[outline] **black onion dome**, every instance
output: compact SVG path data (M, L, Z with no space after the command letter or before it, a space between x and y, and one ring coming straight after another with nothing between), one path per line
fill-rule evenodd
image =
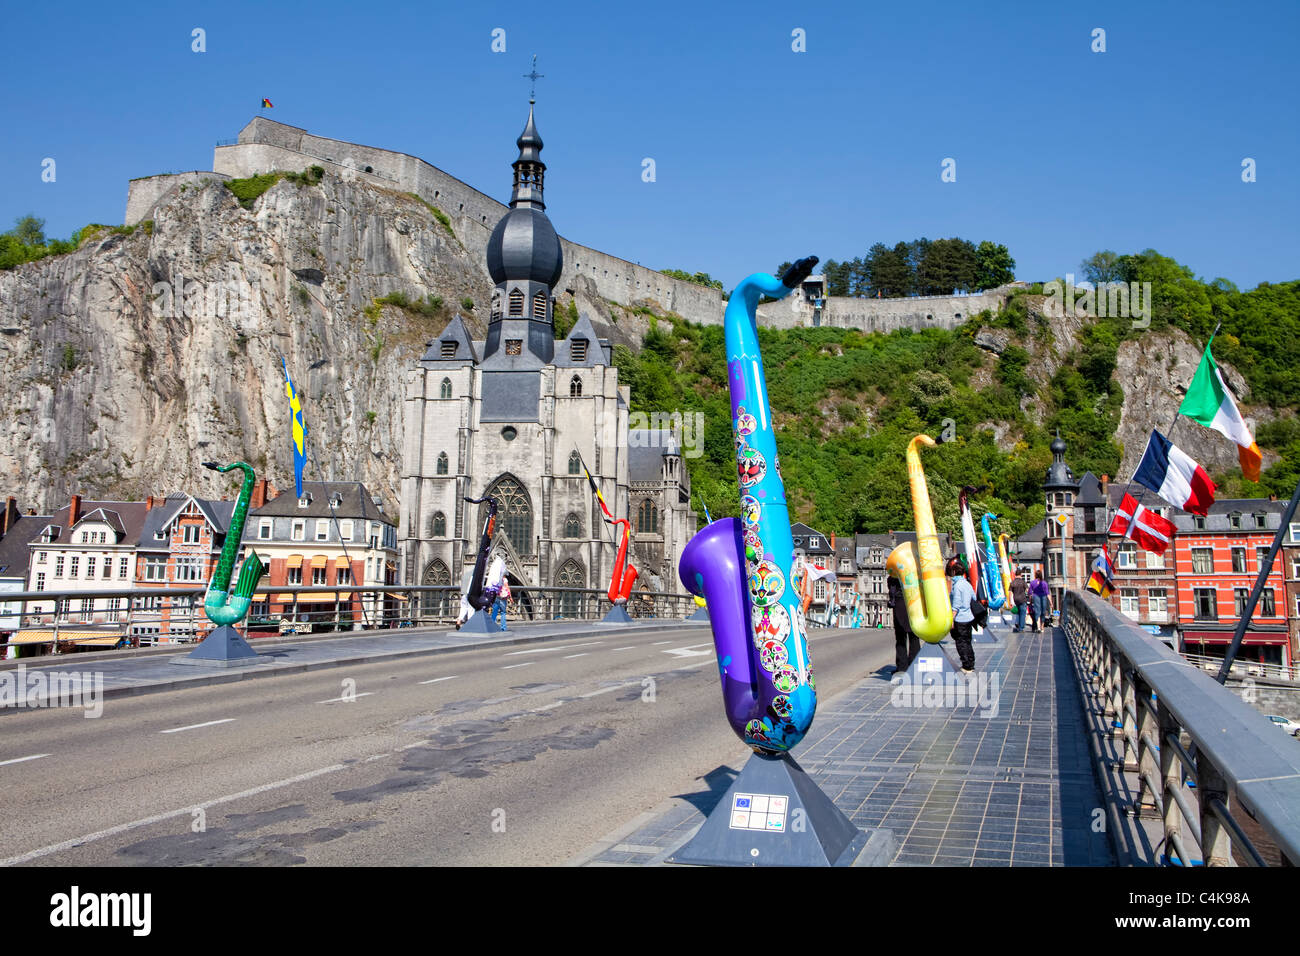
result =
M508 211L496 225L488 241L486 253L488 270L493 282L498 285L508 280L540 282L552 289L558 283L563 269L562 246L550 220L542 210L530 207L516 207Z
M536 128L532 106L530 105L529 116L524 130L517 140L521 160L537 161L540 159L539 154L544 144Z

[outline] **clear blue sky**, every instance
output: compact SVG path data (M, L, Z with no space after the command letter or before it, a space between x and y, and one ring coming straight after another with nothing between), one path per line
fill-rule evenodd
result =
M1152 246L1208 279L1223 276L1243 287L1300 277L1300 188L1297 184L1300 5L1292 0L1235 6L1200 2L970 3L824 4L807 13L788 2L502 3L389 2L104 4L73 2L7 5L0 42L6 76L0 171L0 229L29 211L47 220L47 235L64 237L87 222L121 223L130 177L211 167L215 140L234 137L268 96L270 117L320 134L415 154L502 200L508 199L514 143L526 116L530 54L539 54L537 120L546 145L548 212L561 235L651 267L707 271L731 286L746 274L809 253L840 260L864 253L873 242L956 236L1007 243L1025 280L1076 272L1081 259L1102 247L1130 253ZM941 160L956 159L957 182L940 182ZM1257 160L1257 182L1240 181L1244 157ZM194 27L206 29L206 53L190 51ZM491 52L491 31L506 29L506 53ZM1095 27L1106 30L1106 53L1090 52ZM46 156L58 163L55 184L40 179ZM806 30L806 53L791 51L793 29ZM657 182L640 178L645 157L656 161Z

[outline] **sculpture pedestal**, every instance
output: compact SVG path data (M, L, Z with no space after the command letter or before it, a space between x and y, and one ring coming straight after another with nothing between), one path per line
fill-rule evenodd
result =
M500 634L503 630L491 617L490 611L484 610L476 610L464 624L459 629L459 633L484 634Z
M788 754L775 757L755 753L695 835L668 859L668 863L729 866L820 866L887 865L896 851L891 830L859 830Z
M233 626L224 625L216 628L188 655L171 659L171 663L175 664L217 667L237 667L257 664L261 658Z
M959 671L944 652L940 644L922 642L920 650L911 662L906 672L894 675L891 679L891 683L907 682L924 684L935 680L942 681L946 675L957 675Z
M698 621L709 622L710 620L708 612L706 607L698 607L693 613L684 620L689 621Z
M632 621L624 605L614 605L611 609L599 623L630 624Z

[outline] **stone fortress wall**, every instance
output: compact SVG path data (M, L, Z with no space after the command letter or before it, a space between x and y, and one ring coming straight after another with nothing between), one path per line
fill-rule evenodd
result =
M491 231L508 207L421 159L403 153L326 138L259 116L243 127L236 142L216 146L214 153L214 171L167 174L130 181L125 223L129 225L149 217L154 206L183 185L200 183L204 178L242 178L275 170L300 171L317 164L334 174L366 180L384 188L417 195L449 216L463 245L482 262ZM590 277L602 297L624 305L653 303L694 323L720 325L725 307L720 291L680 280L562 238L565 268L557 289L570 288L575 274ZM969 296L877 300L833 297L826 300L818 325L885 332L903 328L954 327L985 308L998 309L1009 291L1005 288ZM780 302L759 306L759 324L775 328L812 327L815 323L813 305L796 291Z

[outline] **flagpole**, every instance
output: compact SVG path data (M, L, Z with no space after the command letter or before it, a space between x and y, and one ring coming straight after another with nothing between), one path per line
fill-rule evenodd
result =
M1258 576L1245 608L1237 624L1232 642L1225 653L1224 660L1216 679L1220 684L1224 684L1265 585L1274 561L1300 501L1300 484L1297 484L1281 520L1270 549L1260 567Z

